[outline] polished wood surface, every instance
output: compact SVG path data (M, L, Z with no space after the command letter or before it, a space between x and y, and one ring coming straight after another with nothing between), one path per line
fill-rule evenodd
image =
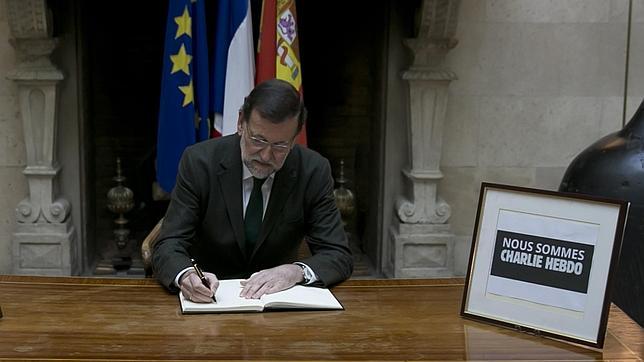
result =
M197 360L216 359L239 360L492 360L601 360L642 361L644 331L616 307L612 307L604 350L597 350L560 341L521 333L516 331L461 318L459 314L464 281L457 279L431 280L350 280L332 290L347 310L322 312L300 311L230 314L181 315L177 295L169 294L153 280L55 277L0 276L0 304L5 315L0 321L0 360Z

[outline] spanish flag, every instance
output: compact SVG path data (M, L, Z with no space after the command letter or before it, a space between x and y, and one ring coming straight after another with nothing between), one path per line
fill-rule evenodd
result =
M269 79L276 78L289 82L302 94L302 78L299 51L299 42L297 32L297 17L295 0L263 0L259 39L256 63L256 72L255 85ZM298 136L297 143L306 146L306 128L304 127Z

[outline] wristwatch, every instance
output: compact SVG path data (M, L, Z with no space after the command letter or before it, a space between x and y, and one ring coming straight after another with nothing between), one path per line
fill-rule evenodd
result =
M302 263L294 263L299 266L302 270L303 282L302 280L301 284L308 284L313 279L313 275L312 272L309 267Z

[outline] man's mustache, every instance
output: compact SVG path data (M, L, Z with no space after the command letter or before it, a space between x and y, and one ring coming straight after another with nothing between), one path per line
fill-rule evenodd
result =
M277 168L277 164L276 166L272 161L266 162L257 157L252 157L251 156L250 161L253 161L265 166L270 166L274 168Z

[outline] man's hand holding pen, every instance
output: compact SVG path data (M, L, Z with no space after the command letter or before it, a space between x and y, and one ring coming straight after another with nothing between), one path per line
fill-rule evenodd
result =
M206 272L202 272L197 265L194 270L188 271L182 276L179 284L182 292L185 297L194 302L210 303L217 300L214 299L215 293L219 285L219 282L217 278L214 274ZM200 279L200 275L204 277Z

